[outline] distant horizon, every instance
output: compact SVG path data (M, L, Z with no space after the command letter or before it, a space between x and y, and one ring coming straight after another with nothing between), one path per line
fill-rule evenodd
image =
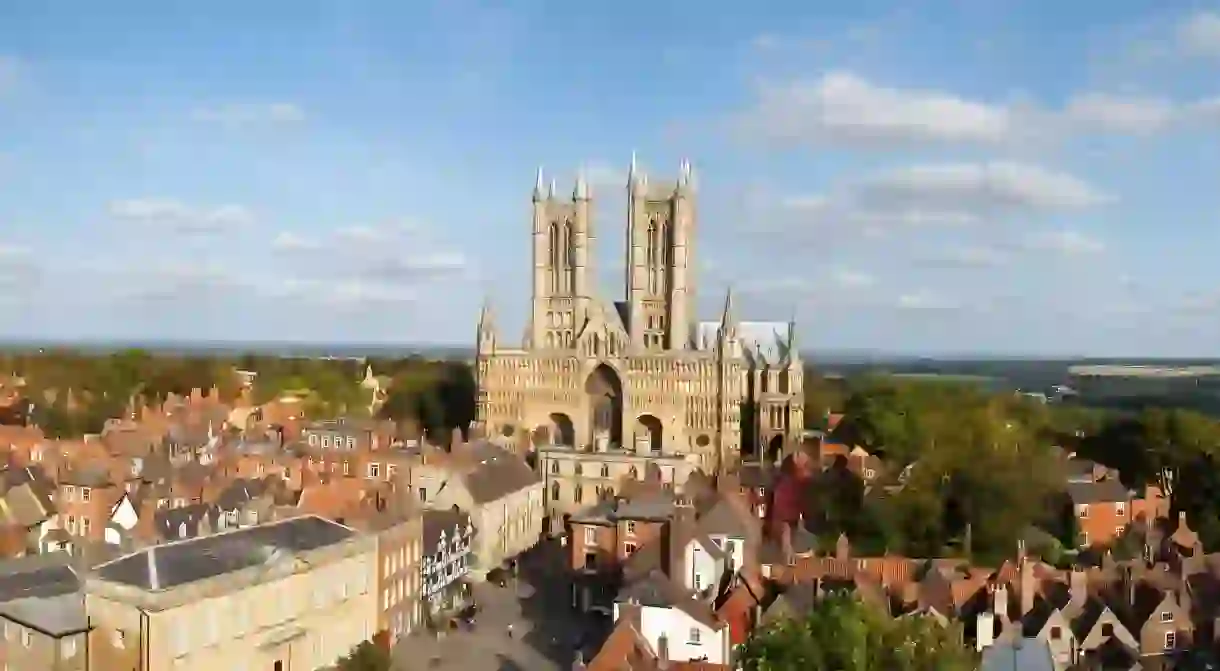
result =
M155 353L170 351L189 353L269 354L276 350L283 354L305 353L338 356L373 356L397 353L407 355L431 352L474 353L474 346L449 342L342 341L273 339L234 339L230 340L134 338L0 338L0 351L45 348L100 350L142 349ZM1023 352L952 351L932 352L893 351L863 348L811 348L800 351L803 357L813 360L859 363L915 362L920 360L937 361L1037 361L1220 362L1220 357L1165 356L1105 356L1084 354Z

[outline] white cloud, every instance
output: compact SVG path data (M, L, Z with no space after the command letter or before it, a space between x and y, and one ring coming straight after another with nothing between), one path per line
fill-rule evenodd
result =
M1008 257L998 250L987 246L955 246L918 258L919 264L936 267L957 268L984 268L1000 266L1008 262Z
M1008 162L954 163L918 165L894 171L866 181L857 196L860 201L889 209L900 208L925 208L931 211L952 212L986 212L1014 210L1035 211L1071 210L1092 207L1106 202L1109 198L1075 176L1033 165Z
M831 274L831 280L838 287L847 289L856 288L863 288L873 286L876 282L875 278L871 275L863 272L847 269L836 269Z
M897 308L904 310L951 310L960 307L957 303L944 296L929 290L920 290L902 295L898 297Z
M359 244L373 244L383 242L393 236L393 232L380 228L364 225L355 225L339 228L335 233L335 237L342 241Z
M1070 101L1065 111L1066 116L1072 121L1085 127L1127 134L1146 134L1162 130L1175 121L1181 111L1172 101L1160 98L1144 97L1126 97L1097 93L1078 95Z
M1220 56L1220 13L1208 11L1201 11L1187 18L1179 25L1177 35L1178 41L1183 50L1190 55L1213 57Z
M1072 256L1098 254L1106 250L1103 242L1093 237L1074 230L1058 230L1040 233L1033 236L1027 241L1026 246L1029 250L1051 252Z
M231 127L255 125L272 125L298 123L305 121L306 115L303 109L296 104L283 102L273 103L233 103L216 106L198 108L192 111L191 116L196 122L217 124Z
M749 130L777 140L810 142L820 144L968 143L993 144L1007 139L1012 135L1014 121L1011 111L999 106L968 100L942 91L889 88L875 85L852 73L830 72L815 80L799 80L783 84L762 86L756 104L743 121Z
M318 250L323 247L315 240L303 237L290 232L280 232L272 242L272 247L279 250L292 251Z
M1176 101L1164 97L1119 95L1102 91L1084 92L1071 97L1061 107L989 102L931 89L885 87L852 73L831 71L818 78L763 84L752 107L738 119L737 127L750 137L782 142L873 149L893 149L919 145L966 145L1023 148L1040 141L1062 139L1071 135L1144 135L1176 127L1179 123L1203 116L1220 121L1220 113L1206 114L1220 103ZM1220 15L1200 15L1184 31L1198 50L1211 43L1220 56L1220 36L1212 36L1210 30L1220 31Z
M329 279L325 280L294 278L287 281L275 290L275 295L282 299L313 303L336 309L361 311L411 303L419 299L416 291L411 287L391 284L371 282L357 278Z
M109 211L112 217L119 221L158 228L166 231L189 234L203 234L223 232L253 224L256 216L245 206L231 204L207 207L195 207L173 199L139 198L115 201L110 204Z

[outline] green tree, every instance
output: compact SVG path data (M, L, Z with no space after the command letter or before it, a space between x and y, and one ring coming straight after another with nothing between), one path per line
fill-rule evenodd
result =
M943 625L929 617L892 618L887 614L848 595L832 595L816 603L812 612L802 619L783 620L761 627L747 642L739 655L740 667L746 671L973 671L977 663L974 653L960 644L960 631L953 624Z
M392 666L392 659L388 650L370 641L365 641L356 646L349 654L341 659L337 666L338 671L389 671Z

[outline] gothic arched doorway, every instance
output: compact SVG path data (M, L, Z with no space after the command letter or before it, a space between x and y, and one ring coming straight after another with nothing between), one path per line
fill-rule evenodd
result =
M782 460L783 456L784 437L781 435L774 435L769 441L767 445L766 456L767 460L771 463L776 464Z
M637 417L635 429L635 446L637 452L644 451L658 454L662 451L663 428L659 419L653 415L645 414Z
M623 396L621 382L617 373L609 366L603 363L596 367L585 382L585 392L588 396L590 417L590 443L596 449L606 441L617 446L622 446L622 430Z
M575 440L573 423L570 417L564 413L552 413L549 415L550 423L550 438L555 444L565 446L574 446Z

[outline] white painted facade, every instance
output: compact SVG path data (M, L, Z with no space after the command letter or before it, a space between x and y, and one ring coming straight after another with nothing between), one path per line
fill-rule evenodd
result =
M683 578L683 584L687 589L701 593L710 587L716 587L726 571L735 571L744 564L744 539L722 535L709 535L708 539L717 547L713 548L707 547L701 538L692 539L684 549L686 572ZM721 552L728 556L723 558L715 555Z
M119 527L126 531L131 531L136 525L139 519L138 514L130 500L129 495L124 494L112 512L110 518L110 523ZM104 532L104 540L107 544L118 545L122 542L118 531L108 525Z
M715 664L727 664L729 659L729 628L725 625L716 630L699 622L679 608L640 606L640 633L652 647L654 652L659 652L663 637L669 661L686 661L702 659Z

